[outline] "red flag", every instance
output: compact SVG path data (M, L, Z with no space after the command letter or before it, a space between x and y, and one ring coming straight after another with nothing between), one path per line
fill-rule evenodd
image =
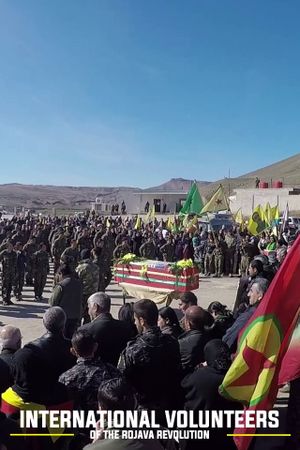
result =
M290 381L292 381L300 377L300 315L298 321L294 330L290 344L286 353L284 356L281 367L279 377L279 385L283 385Z
M299 285L300 267L300 235L292 247L264 297L255 312L239 335L239 341L237 354L220 388L220 393L224 396L243 403L248 410L267 410L273 407L278 389L278 378L283 358L287 350L292 332L295 326L300 305ZM238 450L248 450L252 437L234 437ZM235 434L252 434L256 432L253 428L248 429L244 427L243 429L235 430Z

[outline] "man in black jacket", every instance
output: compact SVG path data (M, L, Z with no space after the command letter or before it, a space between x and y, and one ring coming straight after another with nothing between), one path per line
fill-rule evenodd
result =
M103 292L98 292L88 297L88 313L92 322L83 325L80 329L87 329L98 344L98 348L96 353L103 361L117 366L120 355L127 343L133 336L131 328L125 322L114 319L110 313L111 304L111 300L109 296Z
M64 334L66 338L71 339L73 334L80 324L80 320L82 315L83 289L82 281L74 276L74 273L70 265L66 264L62 264L58 270L59 282L54 289L49 300L49 304L52 306L60 306L64 311L67 317Z
M157 325L158 317L158 310L156 305L152 300L144 299L135 303L133 307L136 327L137 327L139 334L127 344L126 348L122 353L118 367L128 381L135 389L137 393L139 403L143 408L156 409L159 411L176 408L180 399L180 381L181 369L179 349L177 340L168 334L163 334Z
M14 355L17 350L21 348L22 339L20 329L9 325L8 325L1 328L0 335L0 342L2 349L0 356L0 360L4 361L5 364L9 367L11 379L11 383L13 381L14 361Z
M51 398L52 393L56 388L59 376L74 365L77 359L70 353L71 342L64 337L64 329L66 321L66 316L63 310L59 307L53 307L48 309L44 315L43 320L44 325L47 331L43 336L27 344L15 353L15 370L18 377L22 382L23 389L29 383L31 389L28 389L29 401L33 401L39 403L49 402L51 400L54 404L54 397Z
M199 306L190 306L185 312L185 331L178 339L180 351L182 368L185 374L194 370L197 365L204 361L203 351L207 340L207 336L204 327L207 320L207 314L205 310Z

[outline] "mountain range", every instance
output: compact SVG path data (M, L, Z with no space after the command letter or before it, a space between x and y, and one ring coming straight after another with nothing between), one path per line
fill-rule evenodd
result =
M85 187L63 186L39 185L29 185L14 183L0 185L0 205L6 209L10 209L16 206L21 207L39 209L46 209L57 208L66 209L70 208L83 210L90 207L90 202L94 201L97 196L102 196L104 203L121 203L123 199L125 202L129 195L135 192L153 191L158 192L188 191L193 180L178 178L174 178L162 184L146 189L142 189L134 187ZM291 157L235 178L227 178L213 182L205 181L197 181L202 196L205 199L209 198L218 187L221 182L227 194L232 193L235 188L254 188L256 176L263 181L267 181L270 185L274 180L282 181L285 186L300 186L300 153Z

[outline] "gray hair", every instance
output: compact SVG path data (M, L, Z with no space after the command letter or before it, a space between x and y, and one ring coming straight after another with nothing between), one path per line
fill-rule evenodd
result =
M269 282L267 279L263 278L257 278L253 283L251 287L253 287L255 286L256 291L263 297L267 290L269 286Z
M0 329L0 344L2 348L3 349L7 348L13 350L18 350L21 346L21 342L22 338L21 333L19 328L8 325L5 326Z
M48 332L54 333L58 333L63 331L65 327L66 319L66 315L64 311L61 307L55 306L54 307L50 307L45 313L43 317L43 323Z
M96 304L98 307L99 311L104 313L106 312L110 312L111 304L111 300L109 296L106 293L102 292L97 292L93 294L88 298L88 303L91 304Z

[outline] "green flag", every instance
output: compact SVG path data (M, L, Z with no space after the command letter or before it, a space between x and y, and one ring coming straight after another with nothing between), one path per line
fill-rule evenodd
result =
M193 182L193 184L191 187L186 200L183 207L182 208L179 213L180 215L187 214L199 214L203 207L203 202L201 196L199 192L198 187L196 182Z

